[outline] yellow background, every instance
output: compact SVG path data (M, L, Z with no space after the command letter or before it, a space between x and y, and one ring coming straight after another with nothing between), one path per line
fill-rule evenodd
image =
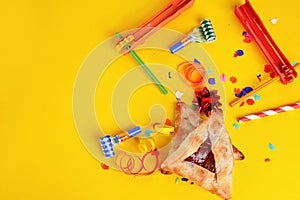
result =
M135 28L167 4L168 0L137 1L133 0L97 1L90 0L82 1L28 1L6 1L1 3L0 14L1 29L0 36L1 51L0 56L1 67L0 80L1 93L0 100L1 125L0 160L0 199L146 199L220 199L215 196L194 185L180 181L175 185L175 175L165 176L158 173L144 177L133 177L111 170L103 171L98 162L86 150L78 136L73 119L72 108L72 95L74 81L82 63L92 49L116 32ZM276 83L259 92L261 99L252 106L227 108L226 124L234 144L242 150L246 157L244 161L236 162L233 175L233 199L300 199L299 186L299 171L300 165L298 152L299 138L298 122L300 110L290 112L242 124L240 130L233 128L237 117L270 108L299 101L300 82L298 78L294 83L287 86ZM238 82L233 85L228 80L225 84L227 103L234 99L233 92L234 87L254 86L259 83L256 77L258 73L263 73L263 80L268 76L262 72L265 60L255 43L244 44L242 35L243 27L233 13L233 6L244 2L236 0L222 0L204 1L196 0L193 7L170 23L166 27L186 34L204 18L211 19L217 35L217 41L203 46L217 65L220 72L238 78ZM298 20L299 2L295 0L279 1L265 1L251 0L252 4L278 45L292 63L299 61L300 33L300 21ZM233 53L242 48L246 55L234 59ZM271 24L269 20L275 17L279 19L276 24ZM273 151L268 148L270 141L277 149ZM270 162L263 162L268 157Z

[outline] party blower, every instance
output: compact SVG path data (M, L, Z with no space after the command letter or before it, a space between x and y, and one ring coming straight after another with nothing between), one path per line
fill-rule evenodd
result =
M118 145L137 135L142 132L142 129L138 126L135 127L131 129L126 132L121 133L116 135L112 137L108 135L104 136L105 137L100 138L100 143L103 154L108 158L114 157L115 153L114 150L114 146Z
M170 48L171 53L173 53L173 54L177 52L186 46L191 43L205 43L212 42L216 40L216 36L210 20L209 19L205 19L200 22L200 26L193 29L193 31L180 41L178 42Z

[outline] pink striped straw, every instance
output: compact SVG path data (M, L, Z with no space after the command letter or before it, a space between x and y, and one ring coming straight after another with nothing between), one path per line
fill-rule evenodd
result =
M287 105L280 107L272 109L257 113L248 115L243 117L238 118L238 122L244 122L253 120L262 118L263 117L274 115L280 113L289 111L294 110L298 108L300 108L300 102L297 103L288 105Z

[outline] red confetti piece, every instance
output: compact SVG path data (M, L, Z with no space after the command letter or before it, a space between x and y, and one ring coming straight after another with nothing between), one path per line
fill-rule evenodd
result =
M236 94L238 94L242 91L238 88L234 88L234 93Z
M101 166L103 170L108 170L109 168L109 166L103 163L101 163Z
M240 107L244 106L244 102L245 104L244 100L239 106Z
M172 125L172 123L170 119L166 119L165 124L165 125L170 126Z
M259 81L260 83L261 81L261 76L263 75L259 74L258 73L257 77Z
M253 105L255 101L251 98L250 98L246 100L246 103L249 105Z
M237 82L237 78L233 76L231 77L230 78L230 82L233 84Z
M266 162L270 162L270 158L265 158L264 161Z

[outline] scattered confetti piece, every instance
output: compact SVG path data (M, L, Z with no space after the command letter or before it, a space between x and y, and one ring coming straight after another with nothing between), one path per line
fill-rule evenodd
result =
M200 64L201 64L200 61L195 58L194 57L194 62Z
M176 177L175 182L175 184L178 184L179 183L179 179L180 178Z
M261 76L263 75L259 74L258 73L257 77L259 81L260 83L261 81Z
M256 102L251 98L250 98L246 100L246 102L248 105L252 105Z
M240 93L236 93L235 96L240 98L241 97L245 95L253 90L253 88L249 87L245 87Z
M207 69L207 73L208 75L212 74L212 69L210 68Z
M270 158L265 158L264 161L266 162L270 162Z
M242 34L244 37L243 41L246 43L249 43L253 40L250 34L245 31L244 30Z
M171 76L171 72L168 72L168 78L172 79L170 78L173 78Z
M240 128L239 124L234 123L233 126L235 128L239 130Z
M234 53L234 57L241 56L245 55L244 54L244 51L239 49L240 50L238 50Z
M294 66L298 63L296 62L292 62L291 65Z
M237 94L241 92L239 88L234 88L234 93Z
M256 94L253 95L255 100L258 101L261 99L260 95Z
M172 125L172 121L171 120L167 118L165 122L165 125L170 126Z
M192 185L195 183L193 182L189 183Z
M233 76L231 77L229 78L231 79L229 79L232 84L236 83L237 82L237 78Z
M244 102L245 104L244 100L239 106L240 107L244 106Z
M185 182L189 181L188 180L188 178L182 178L181 180Z
M269 21L273 24L276 24L278 22L278 18L273 18Z
M103 163L101 163L101 166L103 170L108 170L109 168L109 166Z
M208 81L209 84L212 85L216 84L215 78L209 78Z
M224 74L223 73L220 77L220 78L222 82L226 82L226 75Z
M153 131L151 130L145 130L144 134L145 136L145 137L149 138L151 134Z
M271 143L269 143L269 147L271 150L275 150L276 149L274 145Z
M175 94L177 100L180 100L183 94L182 92L178 91L176 91Z

